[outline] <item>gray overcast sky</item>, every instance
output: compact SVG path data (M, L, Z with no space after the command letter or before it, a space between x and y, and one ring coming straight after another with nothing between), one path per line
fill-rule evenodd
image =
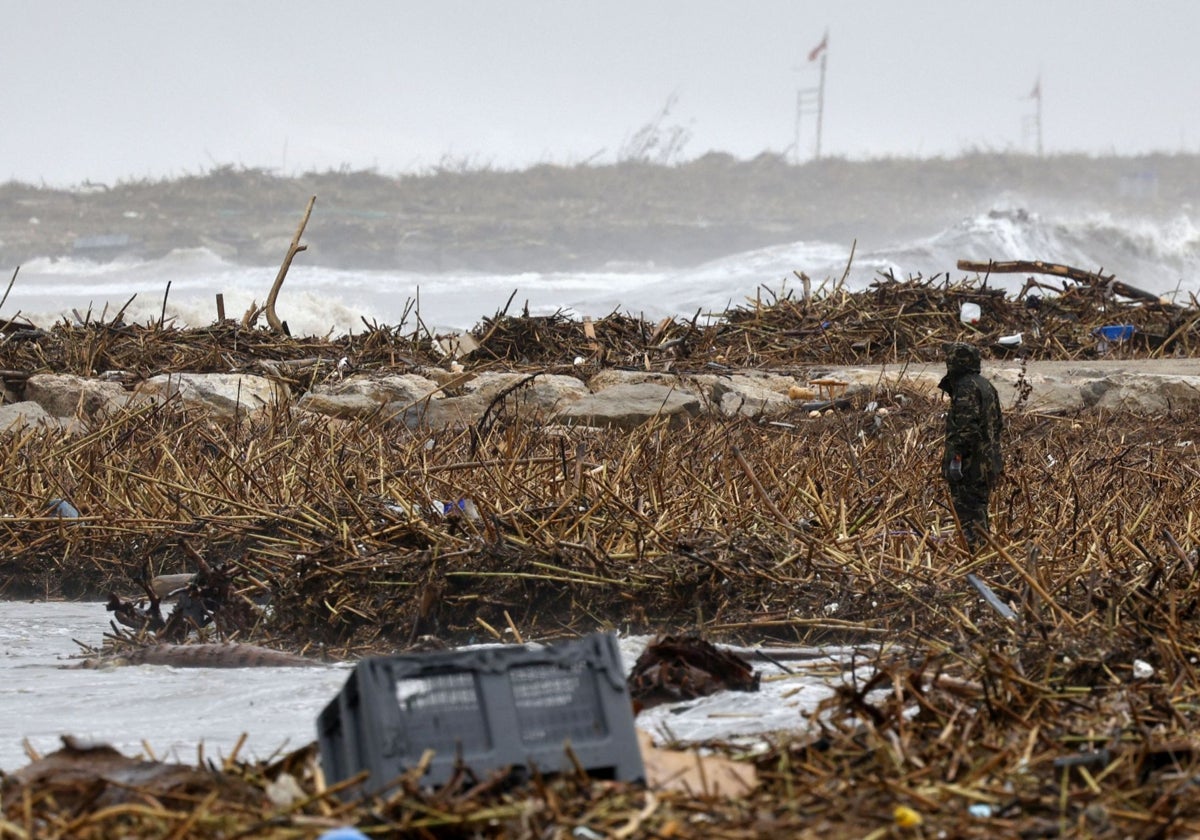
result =
M1198 0L763 0L478 0L109 0L2 0L0 177L54 185L203 173L219 163L268 168L290 174L309 170L374 168L385 174L423 170L440 162L509 168L542 161L567 164L616 158L634 132L678 96L663 125L690 131L685 159L716 149L747 158L765 150L784 152L794 139L796 89L817 85L817 65L806 57L829 29L823 153L850 157L955 155L964 151L1033 150L1033 85L1041 76L1045 151L1134 154L1200 150L1200 65L1195 42L1200 25ZM813 150L812 117L805 118L801 149Z

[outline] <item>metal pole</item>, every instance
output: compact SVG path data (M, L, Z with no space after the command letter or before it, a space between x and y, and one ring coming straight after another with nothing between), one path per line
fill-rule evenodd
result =
M828 48L826 47L822 52L820 58L820 77L818 91L817 116L816 129L816 143L815 156L816 160L821 160L821 143L822 137L823 115L824 95L826 72L826 63Z
M803 106L803 90L798 90L796 96L793 154L794 161L798 166L801 162L800 140L801 134L801 121Z
M1037 147L1037 154L1040 159L1043 155L1042 114L1042 103L1043 99L1040 75L1038 81L1038 91L1036 115Z

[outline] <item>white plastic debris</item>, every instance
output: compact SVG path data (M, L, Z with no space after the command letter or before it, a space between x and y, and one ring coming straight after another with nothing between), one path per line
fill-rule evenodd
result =
M1135 659L1133 663L1133 678L1141 680L1151 678L1155 673L1155 669L1148 663L1139 659Z
M277 807L287 807L305 797L305 793L293 775L285 772L280 774L276 780L268 782L265 791L270 801Z
M969 302L965 302L961 305L960 316L962 323L974 326L979 323L981 316L981 311L980 307L977 303Z
M63 499L56 498L50 500L47 504L47 516L51 516L61 518L78 518L80 515L78 510L69 502Z
M1023 333L1017 333L1011 335L1003 336L998 339L997 343L1006 347L1017 347L1021 345L1023 341Z

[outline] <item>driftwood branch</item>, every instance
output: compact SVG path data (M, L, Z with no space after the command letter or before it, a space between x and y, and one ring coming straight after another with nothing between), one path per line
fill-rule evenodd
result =
M265 304L265 314L270 328L277 333L286 333L284 325L277 315L275 309L276 300L294 256L301 251L306 250L307 246L299 243L311 214L316 199L313 195L308 203L304 216L298 227L270 291Z
M13 274L2 298L0 298L0 308L2 308L8 297L14 284L20 269L20 264L14 270Z
M956 265L959 270L983 273L1025 273L1054 275L1092 286L1106 289L1117 295L1175 309L1183 308L1167 299L1153 293L1137 288L1116 280L1114 275L1106 275L1060 264L1021 260L1007 261L988 261L984 262L965 260L959 260Z

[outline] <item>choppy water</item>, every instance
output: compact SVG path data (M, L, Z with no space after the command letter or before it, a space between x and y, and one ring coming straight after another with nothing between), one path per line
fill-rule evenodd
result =
M84 670L64 668L81 650L74 640L99 646L110 616L99 602L7 602L0 602L0 709L0 769L11 772L29 763L24 743L43 755L60 747L63 734L106 743L131 756L148 754L193 764L202 745L206 757L227 756L244 733L248 737L239 755L245 759L265 759L279 751L294 750L315 740L317 714L341 689L352 666L348 662L313 668L182 669L160 666L131 666ZM764 661L755 666L764 676L762 691L754 694L731 692L642 712L636 724L660 740L698 741L804 728L807 714L842 681L841 651L832 651L827 659L787 664L791 675ZM623 663L629 669L648 641L642 637L629 637L621 641Z
M416 329L416 312L426 325L468 329L503 308L511 296L513 314L527 307L534 315L562 311L599 318L617 311L654 318L722 312L760 294L765 298L798 288L797 271L810 276L814 288L833 286L845 275L848 288L861 288L886 271L899 278L946 276L961 279L956 261L1034 259L1113 273L1123 282L1161 294L1200 292L1200 231L1188 207L1170 219L1042 215L1034 208L1005 205L908 242L841 242L802 241L734 254L691 268L620 265L601 271L498 274L461 272L429 273L321 268L294 262L279 298L278 312L297 336L364 330L364 321ZM227 317L239 318L255 300L264 300L278 266L251 267L231 264L206 249L187 249L156 260L123 259L102 263L73 259L37 259L25 264L1 313L5 318L21 311L42 326L92 310L94 318L107 309L108 320L134 296L125 313L126 322L157 322L164 312L178 325L204 326L216 320L216 294L223 295ZM1025 277L999 275L990 280L994 286L1017 289Z

